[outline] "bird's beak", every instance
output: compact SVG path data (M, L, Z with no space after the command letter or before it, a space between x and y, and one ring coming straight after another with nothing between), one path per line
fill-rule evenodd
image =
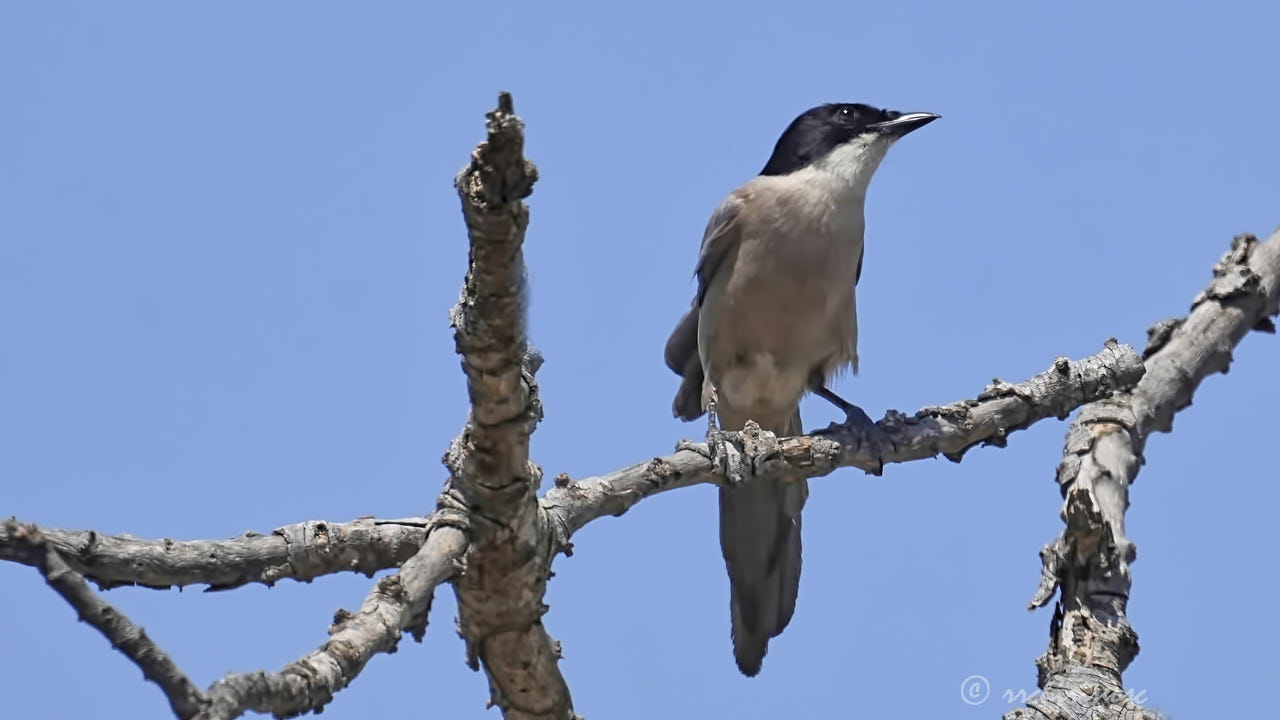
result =
M883 134L895 137L901 137L939 118L939 114L923 112L899 114L891 119L883 122L870 125L869 128Z

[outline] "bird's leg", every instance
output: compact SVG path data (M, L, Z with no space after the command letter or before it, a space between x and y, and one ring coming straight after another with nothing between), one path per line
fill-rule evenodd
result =
M864 410L842 398L824 385L819 385L813 390L814 394L830 402L846 414L846 426L862 428L869 426L874 426L874 422Z
M830 402L846 414L845 422L840 424L832 423L825 429L814 431L814 435L831 435L845 433L852 433L858 438L859 446L869 449L878 462L882 471L884 450L889 444L883 432L864 410L842 398L822 384L818 384L813 390L814 394Z
M744 479L741 458L733 456L736 450L727 440L723 431L719 426L719 420L717 412L718 393L714 385L710 389L710 396L707 406L708 425L706 438L713 470L717 472L728 481L730 485L737 485L742 483Z
M712 385L706 409L708 420L705 451L690 441L682 440L677 444L676 449L696 452L708 458L711 462L712 472L722 477L731 487L742 483L746 475L744 471L744 459L733 443L728 440L725 432L720 429L717 411L717 393Z

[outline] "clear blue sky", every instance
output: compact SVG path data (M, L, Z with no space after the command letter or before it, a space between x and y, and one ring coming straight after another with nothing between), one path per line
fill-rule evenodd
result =
M1148 323L1184 312L1235 232L1269 233L1280 219L1275 37L1280 11L1266 3L792 3L561 5L273 3L4 3L0 24L0 513L53 526L176 538L226 537L309 519L402 516L428 511L446 474L438 459L466 417L465 391L446 318L466 266L466 240L451 180L479 139L498 90L512 90L542 176L530 201L531 336L548 358L540 375L546 414L532 447L546 474L595 475L665 452L704 429L669 418L676 378L661 363L662 343L692 294L691 273L703 225L721 196L756 173L791 117L822 101L861 101L944 116L891 151L870 191L866 265L859 291L862 374L837 386L874 414L970 397L992 378L1025 379L1061 355L1090 355L1111 335L1141 346ZM1008 709L1002 690L1035 689L1034 658L1045 649L1050 612L1023 610L1039 579L1038 549L1060 530L1054 471L1066 425L1051 421L955 464L940 460L890 467L881 479L846 470L815 481L805 517L805 570L796 617L753 681L739 676L730 655L727 582L717 544L713 488L673 492L584 529L550 586L548 628L563 644L577 711L591 718L836 716L994 717ZM1273 449L1280 341L1255 334L1244 341L1230 375L1208 379L1170 436L1153 437L1127 519L1140 551L1130 612L1143 649L1125 680L1153 706L1183 717L1231 717L1259 711L1274 680L1274 510L1280 503ZM164 718L163 696L26 568L0 564L0 690L8 717ZM275 669L320 644L336 607L356 608L370 581L347 576L216 594L118 589L107 595L158 640L203 687L228 670ZM487 718L485 678L466 670L450 591L439 592L426 641L377 658L324 714L334 720L405 711L430 717ZM977 673L989 679L993 697L977 708L960 702L960 682ZM824 425L834 414L819 401L805 403L806 426Z

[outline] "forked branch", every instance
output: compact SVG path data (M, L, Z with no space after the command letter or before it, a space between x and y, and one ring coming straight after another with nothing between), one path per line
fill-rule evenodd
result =
M1153 431L1170 432L1174 413L1190 405L1194 392L1208 375L1229 370L1233 348L1253 329L1273 333L1280 295L1280 231L1261 244L1252 236L1239 236L1216 266L1209 286L1194 298L1189 315L1153 325L1145 353L1147 372L1133 390L1086 406L1069 429L1057 477L1065 500L1062 514L1066 525L1060 536L1041 550L1043 567L1040 585L1031 601L1031 608L1045 605L1061 590L1051 625L1050 648L1037 660L1038 682L1043 691L1024 707L1006 714L1006 720L1046 718L1158 718L1156 714L1137 706L1124 690L1121 675L1138 652L1137 635L1125 615L1131 587L1129 565L1136 558L1136 548L1126 535L1124 517L1129 504L1129 488L1142 466L1146 440Z

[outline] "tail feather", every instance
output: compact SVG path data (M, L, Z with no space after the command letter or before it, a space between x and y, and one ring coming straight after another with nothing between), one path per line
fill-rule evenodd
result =
M808 493L807 482L803 477L754 478L741 487L720 490L720 526L722 550L730 578L732 634L735 658L740 669L746 676L754 676L760 671L770 638L779 635L789 623L795 609L802 563L801 512ZM789 420L766 428L780 435L793 435L801 433L798 409ZM745 418L725 417L725 427L736 427L746 422Z
M672 409L674 417L687 421L691 421L701 416L705 411L702 404L704 373L696 353L691 359L682 376L681 384L673 401Z
M665 348L664 359L669 368L683 378L672 405L673 416L690 422L703 414L702 397L704 374L698 351L698 338L699 308L695 305L681 319L672 333Z

